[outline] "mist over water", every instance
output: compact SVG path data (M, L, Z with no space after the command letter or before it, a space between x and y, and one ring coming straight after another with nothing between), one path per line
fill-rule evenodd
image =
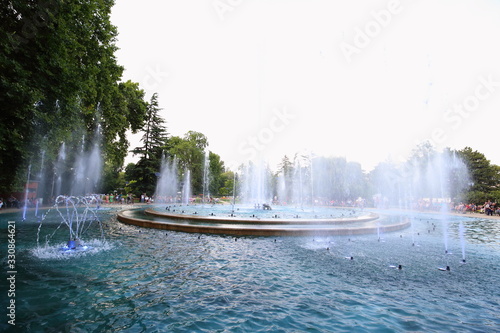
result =
M175 157L171 158L164 155L162 156L160 172L158 175L155 196L158 202L177 202L177 194L179 183L178 177L178 173L177 158Z
M41 197L45 195L53 201L59 195L69 195L78 196L100 192L100 188L103 169L103 159L101 146L102 142L100 125L98 125L89 140L84 134L78 142L62 142L58 150L56 159L52 166L43 164L39 173L40 182L39 180L38 195ZM46 168L50 166L50 170Z
M500 243L495 235L497 227L493 221L450 215L450 201L468 179L464 164L450 155L436 156L400 165L388 165L376 174L375 198L362 198L380 204L378 209L368 208L339 210L340 216L352 212L374 211L384 217L373 222L376 232L365 235L278 237L234 237L148 229L125 225L116 220L114 211L97 210L107 239L101 240L96 231L89 233L85 242L92 247L88 251L71 254L60 252L68 236L68 218L83 213L81 208L66 216L53 215L42 222L41 240L51 233L43 231L46 226L58 229L49 243L35 244L33 236L41 225L29 217L20 228L21 260L30 267L20 269L19 291L24 295L19 321L26 327L43 330L49 327L72 330L155 329L161 327L174 331L212 331L225 329L263 332L272 329L288 331L347 331L355 327L362 331L393 331L486 330L499 324L495 314L499 305L490 295L497 295L494 263L498 261ZM281 172L273 183L273 174L265 164L250 164L238 171L238 196L246 203L272 203L293 211L287 217L292 218L302 207L313 215L323 215L324 204L347 202L358 205L363 174L358 164L335 158L309 157L292 163L289 172ZM189 171L180 172L176 158L163 158L155 197L171 196L179 202L187 200L191 181ZM382 221L408 221L412 227L395 232L381 232ZM48 300L52 311L44 311ZM93 156L92 150L80 156ZM285 214L277 208L272 213ZM82 168L82 174L92 171Z
M75 160L74 168L74 180L71 189L71 195L82 195L90 193L95 193L100 189L98 188L102 173L103 161L100 146L100 139L99 126L96 131L95 136L90 145L90 149L86 150L83 144L85 141L83 137L82 142L82 148Z

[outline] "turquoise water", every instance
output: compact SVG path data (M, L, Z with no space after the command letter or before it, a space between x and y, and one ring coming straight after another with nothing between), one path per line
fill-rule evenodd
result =
M221 217L229 217L232 213L234 217L243 218L250 218L256 216L263 219L271 219L277 216L281 219L307 219L316 218L320 219L343 218L353 218L368 214L367 212L358 208L339 208L317 207L305 207L301 208L290 206L281 206L277 205L273 206L271 210L256 209L251 205L235 205L233 211L233 206L228 204L220 205L199 205L158 205L154 208L160 212L166 213L191 215L195 214L199 216L211 216L211 214Z
M63 244L67 236L60 229L53 240L54 245L37 250L36 239L38 224L35 220L20 221L21 214L0 214L3 271L7 274L6 258L7 220L16 220L16 330L35 332L348 332L427 332L431 331L462 332L496 332L500 326L500 221L485 220L451 216L446 222L434 215L420 214L413 216L412 227L401 232L349 237L244 237L240 238L159 231L124 225L116 221L112 211L101 212L106 240L93 239L91 233L86 241L94 245L94 250L76 255L61 255L55 249L59 240ZM1 280L1 308L7 309L6 280ZM3 332L13 330L3 313L0 328ZM460 221L465 227L464 248L459 233ZM58 220L44 222L47 229L58 225ZM451 268L450 272L437 270L447 265ZM461 264L463 248L467 264ZM403 270L394 269L401 263ZM444 253L446 239L448 254ZM443 224L447 225L445 238Z

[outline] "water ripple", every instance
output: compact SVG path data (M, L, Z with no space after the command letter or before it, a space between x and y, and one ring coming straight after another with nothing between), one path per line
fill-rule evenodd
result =
M108 247L96 252L69 258L51 254L51 249L19 252L19 324L25 331L42 332L70 331L75 332L103 331L160 332L356 332L447 331L468 332L493 331L500 326L498 279L500 252L495 236L487 235L492 229L489 223L481 222L475 227L467 224L466 264L461 264L461 246L459 237L450 237L449 244L452 254L444 254L441 231L427 233L428 225L425 220L416 222L412 230L394 234L384 234L382 243L373 235L354 237L279 238L245 237L237 239L232 237L164 232L124 226L114 221L109 222ZM25 249L34 249L28 238L21 238ZM442 272L436 268L451 265L451 272ZM452 222L451 235L458 231ZM401 263L403 270L395 269ZM487 243L477 240L487 238ZM416 240L420 246L412 245Z

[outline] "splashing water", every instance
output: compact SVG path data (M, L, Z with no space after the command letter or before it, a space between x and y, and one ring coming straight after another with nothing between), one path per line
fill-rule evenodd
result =
M61 195L56 198L55 204L41 219L37 234L37 247L43 250L52 247L51 241L54 240L58 230L67 228L68 236L68 241L65 245L55 247L59 250L63 251L73 250L84 251L90 249L89 245L84 245L82 238L91 231L95 234L96 229L91 227L97 227L98 238L104 241L104 232L100 221L97 216L97 212L100 206L100 199L96 196L92 195L76 197L74 196L63 196ZM52 233L45 235L45 240L44 247L40 247L40 237L43 223L46 218L53 210L56 214L62 220Z
M86 240L87 250L83 251L61 251L61 248L63 248L67 245L64 243L55 244L55 246L45 244L44 246L40 246L36 247L31 250L31 254L39 259L66 259L85 256L98 253L102 251L106 251L110 250L114 248L113 244L105 240L99 239L91 239L87 241Z

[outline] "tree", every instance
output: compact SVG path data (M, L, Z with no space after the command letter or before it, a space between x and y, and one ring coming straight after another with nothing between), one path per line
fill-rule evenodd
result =
M484 203L483 199L487 198L491 194L498 189L497 187L500 182L500 169L497 165L492 165L488 159L481 153L477 151L473 151L471 147L465 147L464 149L456 151L456 152L462 159L468 168L470 176L470 187L468 193L464 194L464 200L466 200L473 203L480 204Z
M284 197L279 199L284 202L289 202L292 200L293 192L293 179L294 169L293 164L290 160L288 156L285 155L278 166L277 172L274 178L275 182L276 193L274 193L274 196L278 196L278 189L280 185L277 183L279 178L282 177L282 182L283 182L282 186L285 192L283 193Z
M485 192L486 193L494 189L498 183L499 179L495 169L486 158L483 154L477 151L473 151L471 147L465 147L464 149L456 151L459 155L463 159L469 170L471 177L471 186L470 190L473 191Z
M194 131L190 131L185 134L183 138L177 137L172 137L169 141L167 151L172 156L176 156L179 164L179 169L181 172L189 168L191 175L191 182L193 193L202 193L203 189L203 178L205 154L205 150L208 145L208 140L204 134Z
M151 98L150 102L147 106L145 121L142 129L144 133L141 141L144 145L133 150L133 154L141 154L143 159L151 159L160 160L164 150L167 148L167 143L168 135L165 125L164 127L165 120L158 114L161 110L158 105L158 96L156 92Z
M235 173L232 171L227 171L223 173L220 175L222 185L219 189L219 195L224 196L232 196L236 193L233 193L235 189Z
M102 151L106 160L112 160L106 165L113 169L121 167L129 146L124 133L130 128L134 131L141 126L145 107L141 106L143 94L134 83L119 83L124 69L117 64L115 56L117 31L110 21L110 14L114 1L69 2L60 0L42 1L10 0L0 8L0 108L0 169L10 171L0 174L0 191L10 191L16 184L23 183L27 164L38 166L42 150L46 165L54 164L62 142L71 142L74 136L91 138L99 125L102 136Z
M160 171L162 156L167 148L168 139L168 135L165 125L164 127L165 120L159 115L160 109L158 105L158 97L155 92L147 106L146 119L142 129L144 133L141 140L143 145L134 149L133 153L142 155L137 164L133 165L128 165L126 171L126 180L129 181L135 180L135 185L134 194L146 193L151 196L155 191L157 180L157 176Z
M159 171L159 166L158 162L150 159L142 158L135 164L130 164L126 166L125 173L125 179L129 184L130 189L136 197L140 196L142 193L146 193L149 196L153 195L155 192L157 180L157 175Z
M388 162L381 162L369 173L369 182L372 188L372 191L375 197L375 205L384 205L387 203L398 204L401 196L401 185L403 180L405 179L404 174L395 164Z
M224 172L224 163L221 159L219 155L209 151L209 174L210 176L209 191L212 196L217 196L221 195L221 190L225 185L225 180L222 176Z

